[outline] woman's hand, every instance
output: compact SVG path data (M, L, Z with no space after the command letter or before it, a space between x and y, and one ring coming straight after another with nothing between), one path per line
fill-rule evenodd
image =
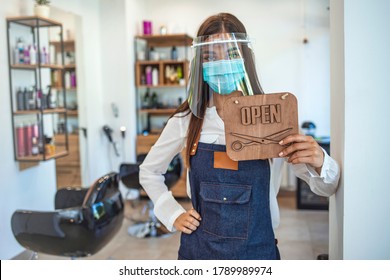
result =
M192 209L191 209L186 212L182 214L175 220L174 225L175 228L180 231L187 234L190 234L197 229L197 227L201 224L198 222L202 219L201 218L199 214L196 210Z
M288 162L293 164L304 163L313 166L318 174L321 174L321 169L323 164L324 158L323 151L319 145L312 136L307 136L298 134L297 134L287 136L287 137L278 143L281 145L286 146L279 154L280 157L288 157Z

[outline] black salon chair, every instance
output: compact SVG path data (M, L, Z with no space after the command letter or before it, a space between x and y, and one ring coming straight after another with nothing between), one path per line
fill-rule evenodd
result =
M133 236L140 238L153 237L160 237L170 232L160 223L154 214L152 201L149 199L143 212L148 211L148 216L146 221L139 221L135 220L133 225L129 226L128 233ZM119 173L120 179L124 185L126 187L130 190L142 190L142 187L139 182L139 168L146 156L146 154L142 154L137 157L137 163L125 163L121 164ZM165 179L165 183L169 189L177 183L180 178L182 170L182 163L179 153L172 160L167 170L166 174L164 174Z
M115 235L121 227L123 219L123 214L124 206L121 194L118 187L119 183L119 178L118 173L112 172L98 179L90 188L86 189L67 188L61 189L56 193L55 202L55 211L47 212L22 210L18 210L13 213L11 220L12 231L17 241L24 247L34 252L74 258L77 257L83 257L95 254L107 244Z

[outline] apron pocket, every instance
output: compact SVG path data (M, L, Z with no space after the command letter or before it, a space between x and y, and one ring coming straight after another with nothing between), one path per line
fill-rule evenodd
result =
M248 185L231 184L223 183L215 183L201 182L200 187L200 193L202 209L202 223L204 231L222 238L228 238L247 239L249 223L250 198L252 186Z

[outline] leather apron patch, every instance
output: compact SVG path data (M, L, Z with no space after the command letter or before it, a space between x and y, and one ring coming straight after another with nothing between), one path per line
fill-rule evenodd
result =
M214 151L214 168L221 169L227 169L234 170L238 170L238 161L234 161L228 157L226 152L224 152Z

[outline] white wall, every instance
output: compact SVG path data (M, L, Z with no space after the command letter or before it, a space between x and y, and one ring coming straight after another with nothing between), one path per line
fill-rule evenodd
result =
M136 136L135 105L133 63L134 65L134 54L132 50L134 33L130 33L127 22L126 8L125 7L126 3L122 0L101 0L101 17L106 20L100 22L101 36L100 44L102 51L102 77L104 77L103 92L103 111L106 122L114 131L113 136L117 144L118 151L120 156L115 156L111 145L107 156L110 160L110 168L116 171L121 162L129 161L133 161L134 153L129 152L135 150L134 140ZM121 136L120 131L121 126L126 126L126 137L124 141L132 144L123 147L124 143ZM115 117L112 108L113 105L118 108L118 117Z
M2 124L2 129L0 143L0 178L3 178L3 182L0 187L0 213L1 217L0 226L0 259L6 259L11 257L22 250L21 248L13 237L10 226L11 215L17 209L53 209L54 194L56 189L55 178L55 166L54 161L42 162L37 166L21 172L19 170L19 164L14 159L11 113L10 103L9 84L7 41L6 23L5 18L16 15L20 13L18 5L14 5L16 1L1 1L0 10L0 78L0 117Z
M331 205L330 257L334 259L390 259L390 226L389 221L390 205L389 201L390 193L388 174L388 162L389 154L387 142L390 136L389 127L390 112L388 106L390 99L388 82L390 59L390 34L387 28L390 24L388 13L390 9L390 2L385 0L336 0L331 0L332 61L331 74L332 98L332 150L344 169L340 188Z
M0 98L1 104L0 113L3 126L0 149L0 176L5 179L1 187L0 204L1 215L0 228L0 259L10 259L24 249L16 241L11 232L10 221L12 213L17 209L48 210L54 209L54 195L56 190L55 161L42 162L36 167L23 171L19 171L18 165L14 160L13 152L10 102L9 93L8 59L6 45L6 34L5 17L31 15L33 2L21 0L2 1L0 7L0 41L2 46L0 50L0 77L2 77L0 84ZM78 38L81 48L85 50L78 57L78 62L83 71L80 75L79 89L85 94L80 107L82 113L80 117L83 126L88 127L88 143L85 147L88 149L89 175L84 181L89 183L109 170L105 163L104 156L99 156L102 146L103 137L100 133L103 122L102 112L103 108L102 86L100 58L100 29L95 27L100 25L99 2L93 0L79 1L53 0L51 4L66 11L70 11L82 17L81 27L79 31L81 35Z

